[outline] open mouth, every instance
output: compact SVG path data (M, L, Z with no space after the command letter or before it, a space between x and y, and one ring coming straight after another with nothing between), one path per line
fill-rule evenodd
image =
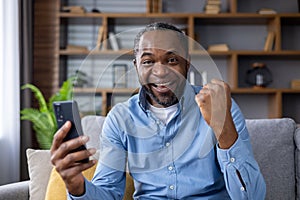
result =
M163 83L155 83L157 84L153 83L151 84L152 88L158 92L162 93L167 92L171 90L171 88L170 88L172 84L172 82L167 82Z

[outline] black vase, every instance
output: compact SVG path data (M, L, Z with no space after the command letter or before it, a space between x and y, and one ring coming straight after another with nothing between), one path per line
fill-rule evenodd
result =
M273 81L271 72L266 66L264 63L253 63L252 68L247 71L246 82L247 83L251 86L258 87L267 87Z

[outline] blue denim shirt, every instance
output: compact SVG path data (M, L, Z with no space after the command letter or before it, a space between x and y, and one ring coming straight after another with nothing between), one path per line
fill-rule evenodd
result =
M101 136L101 148L99 162L92 182L85 181L86 193L79 198L68 194L68 199L122 199L125 186L125 170L129 171L134 180L135 190L134 199L214 199L218 200L229 199L250 199L257 200L264 199L266 190L265 183L258 166L253 156L249 137L244 118L236 103L233 100L231 111L238 134L238 138L231 148L224 150L219 148L212 130L202 117L194 98L201 88L192 86L187 84L183 95L178 104L178 111L168 124L163 123L147 109L145 90L141 89L140 93L132 97L127 102L115 105L106 118Z

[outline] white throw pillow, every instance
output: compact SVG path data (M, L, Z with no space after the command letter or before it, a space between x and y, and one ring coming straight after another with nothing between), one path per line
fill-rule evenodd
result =
M53 167L50 161L50 151L48 150L40 150L28 149L26 150L27 158L29 175L30 179L29 188L30 200L43 200L45 197L46 192L49 179L51 171Z

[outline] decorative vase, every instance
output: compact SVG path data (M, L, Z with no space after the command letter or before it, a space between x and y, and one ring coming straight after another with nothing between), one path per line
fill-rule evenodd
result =
M259 63L257 62L252 64L252 68L247 71L246 82L247 83L252 86L256 88L262 88L267 87L271 82L272 84L272 76L271 72L267 67L265 63Z

